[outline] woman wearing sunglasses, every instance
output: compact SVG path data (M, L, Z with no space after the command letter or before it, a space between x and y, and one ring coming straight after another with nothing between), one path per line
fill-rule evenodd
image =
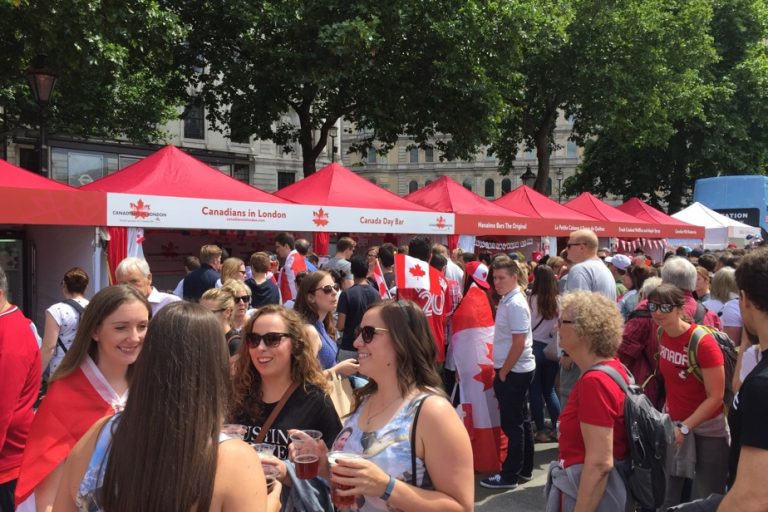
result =
M697 326L683 310L686 299L684 293L678 288L669 284L663 284L648 294L648 308L654 321L660 328L659 370L664 379L666 390L666 407L671 418L676 425L674 458L667 485L664 507L670 507L681 503L685 479L693 479L693 498L703 498L713 493L720 494L724 493L727 474L729 448L728 435L723 410L725 378L723 354L711 334L704 334L700 339L696 354L703 378L703 383L688 369L688 345Z
M234 356L241 345L242 339L239 331L232 326L235 307L235 302L232 294L228 288L214 288L206 291L201 297L200 304L215 315L221 326L224 333L226 342L230 356Z
M285 461L288 457L289 429L321 431L323 441L329 445L342 428L333 404L327 393L328 385L305 331L304 323L297 313L276 305L267 305L257 310L248 322L244 330L244 342L239 351L233 374L233 401L229 417L229 422L248 426L245 441L254 442L264 427L268 429L261 442L275 445L275 458L270 460L279 470L279 480L289 487L292 483ZM284 398L282 407L269 425L265 425L271 414L279 405Z
M549 481L547 487L547 512L579 510L621 512L627 509L629 503L626 487L620 470L629 454L629 449L624 418L624 406L625 394L611 376L601 371L586 371L596 365L606 365L628 382L628 375L615 355L622 338L623 321L615 302L600 293L580 291L567 294L561 299L559 325L560 344L583 373L573 386L567 402L560 415L559 458L549 466Z
M294 310L298 312L308 326L307 330L311 340L316 343L319 336L320 346L318 357L323 370L335 366L338 347L335 341L336 331L334 325L333 316L338 303L340 288L329 273L324 271L318 271L307 274L304 278L298 290Z
M355 497L351 510L368 512L394 510L426 512L468 511L473 509L474 483L472 450L467 432L451 404L445 399L435 364L436 348L426 316L420 308L410 301L384 301L373 306L364 314L355 344L360 360L360 372L371 380L368 384L355 392L356 397L353 412L346 420L343 435L348 437L343 446L344 451L362 455L361 460L337 457L332 472L327 463L321 465L321 474L331 478L333 486L348 486L348 490L334 490L337 496Z
M216 286L218 288L225 286L231 281L235 281L244 282L246 279L246 270L244 261L239 258L233 257L229 257L222 263L221 272L221 278L217 281Z
M233 296L235 305L231 323L233 328L239 332L243 329L249 317L253 310L250 308L251 298L251 292L249 287L244 282L231 280L223 287Z
M228 368L226 352L221 343L210 343L223 338L216 320L200 305L187 302L178 302L162 309L150 324L142 353L135 366L135 378L124 412L96 423L77 445L68 459L53 509L57 511L102 511L117 512L158 510L183 512L202 511L279 510L279 484L268 499L263 472L257 454L245 443L220 434L227 404Z

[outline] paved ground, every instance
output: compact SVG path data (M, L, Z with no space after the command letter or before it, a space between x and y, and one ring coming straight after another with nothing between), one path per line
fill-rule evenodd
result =
M543 512L545 504L543 492L546 481L545 471L550 461L555 460L558 452L556 443L543 443L535 445L535 463L532 481L519 485L516 489L504 491L495 491L483 488L479 484L480 479L486 475L475 477L475 512L506 512L510 511L521 512Z

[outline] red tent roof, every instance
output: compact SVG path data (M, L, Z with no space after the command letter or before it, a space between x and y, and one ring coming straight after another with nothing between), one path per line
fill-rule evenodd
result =
M70 186L42 176L13 165L3 160L0 160L0 184L4 187L45 190L77 191L77 189Z
M249 201L269 203L286 203L286 201L232 178L194 158L173 146L166 146L155 153L115 173L83 186L80 190L93 190L117 193L132 193L162 196Z
M522 185L493 202L499 206L520 212L530 217L579 221L593 221L594 218L583 214L566 207L556 202L527 186Z
M94 192L87 192L33 173L0 160L0 202L3 206L2 223L9 224L72 225L96 226L104 224L106 217L106 201L105 194Z
M444 176L414 192L407 195L405 199L429 208L436 211L461 214L484 215L491 215L503 217L523 217L523 215L512 209L503 208L479 196L447 176Z
M661 225L664 229L666 236L680 238L703 238L704 234L703 227L692 225L668 215L648 205L637 198L631 198L631 199L616 207L618 210L650 223Z
M647 222L639 219L629 214L625 213L610 205L602 201L588 192L584 192L574 199L566 203L565 206L573 210L597 219L612 222L631 224L647 224Z
M395 194L372 183L337 163L333 163L307 177L274 193L275 197L301 204L374 209L404 210L411 211L432 211L420 205L410 202Z

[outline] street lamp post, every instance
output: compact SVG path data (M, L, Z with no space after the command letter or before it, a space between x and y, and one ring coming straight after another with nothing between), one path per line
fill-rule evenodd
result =
M532 188L536 180L536 176L531 170L530 165L526 165L526 171L520 177L520 178L524 185Z
M38 152L39 168L39 173L48 177L47 139L46 112L51 96L53 90L58 77L58 74L47 66L47 57L44 55L37 55L34 60L31 67L27 71L28 80L36 102L39 108L40 126L40 132Z
M335 156L337 149L337 145L336 147L335 141L338 135L338 129L336 125L333 125L329 130L329 134L332 140L331 155L331 159L333 164L335 161Z
M561 186L563 178L563 174L562 168L558 167L556 171L556 174L558 186L558 203L562 202L561 201Z

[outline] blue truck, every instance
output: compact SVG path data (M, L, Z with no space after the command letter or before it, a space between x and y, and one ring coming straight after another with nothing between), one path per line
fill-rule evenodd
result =
M693 200L733 219L748 225L761 228L764 240L768 230L768 177L760 175L745 175L741 176L724 176L700 179L695 182Z

